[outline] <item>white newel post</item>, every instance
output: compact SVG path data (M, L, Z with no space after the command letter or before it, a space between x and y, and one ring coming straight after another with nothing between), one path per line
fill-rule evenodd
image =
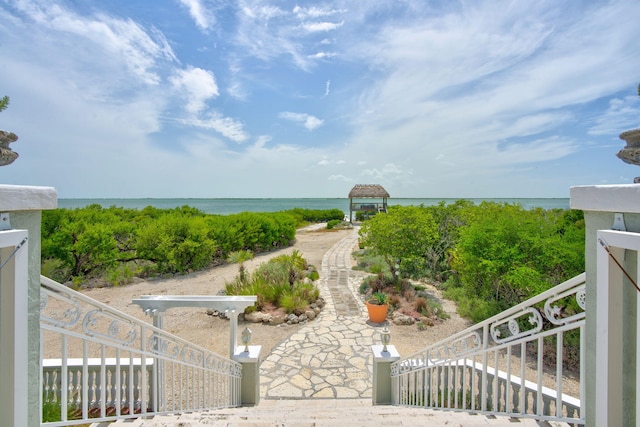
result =
M373 405L387 405L397 403L393 401L391 370L391 364L401 358L394 345L387 345L386 348L382 345L372 345L371 347L374 359L373 370L373 390L372 401Z
M26 230L28 239L24 247L17 251L12 263L26 261L26 282L16 289L17 292L26 292L23 309L20 313L22 320L17 327L21 329L19 345L27 345L18 364L26 369L19 380L26 386L27 409L21 411L18 415L21 421L14 420L14 424L9 423L5 404L9 405L5 397L0 397L0 416L2 425L10 425L35 427L40 425L41 414L40 371L40 283L41 233L42 211L57 208L57 191L51 187L43 187L8 185L0 184L0 229L15 231ZM13 398L14 389L5 387L3 383L0 387L1 393L11 393ZM4 367L5 361L4 351L14 351L6 349L3 342L0 366ZM6 283L4 277L0 286L4 288ZM2 307L2 316L8 315Z
M260 388L259 365L261 346L241 346L236 348L232 359L242 364L241 395L241 406L254 406L259 404L260 398Z
M27 326L28 286L28 232L23 230L0 231L0 410L3 425L18 427L27 425L28 403L28 330Z
M620 185L582 186L571 188L571 208L584 211L585 220L586 308L585 335L582 348L585 362L584 393L581 399L581 410L585 413L586 427L615 426L623 427L640 425L637 421L640 417L640 396L638 385L640 370L638 353L639 339L638 293L619 267L616 261L633 277L638 277L638 252L640 237L640 184L622 184ZM611 229L628 231L622 233Z

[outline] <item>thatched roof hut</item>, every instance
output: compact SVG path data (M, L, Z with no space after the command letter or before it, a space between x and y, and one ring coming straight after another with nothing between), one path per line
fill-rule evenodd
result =
M380 185L374 184L356 184L351 190L349 194L349 199L356 198L383 198L385 199L390 197L389 193Z
M380 185L374 184L358 184L353 187L349 193L350 204L350 213L349 218L351 222L353 219L353 212L362 212L366 214L384 212L386 213L387 209L387 200L390 196L388 192ZM357 200L355 203L354 199L381 199L381 202L373 202Z

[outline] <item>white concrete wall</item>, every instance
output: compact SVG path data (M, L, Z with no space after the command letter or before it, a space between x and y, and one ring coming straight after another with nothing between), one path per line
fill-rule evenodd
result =
M0 185L0 213L9 213L11 229L25 229L29 231L29 278L28 301L28 341L29 355L28 360L29 382L29 403L28 426L36 427L40 425L39 402L39 372L40 346L39 339L40 335L39 324L40 282L41 226L41 211L57 208L57 191L51 187L40 187L5 185Z
M622 213L627 231L640 232L640 184L629 184L625 185L589 186L572 187L570 193L570 208L585 211L586 237L585 249L587 300L586 313L586 393L582 405L587 411L586 426L595 426L595 415L598 408L598 403L595 398L595 373L597 368L596 351L596 301L597 297L596 274L597 243L596 236L597 231L613 229L615 213ZM624 426L635 426L636 396L635 384L636 372L636 305L636 292L633 286L625 286L623 298L624 321L623 338L623 372L625 373L623 387L623 400ZM626 257L625 268L633 274L637 268L634 257Z

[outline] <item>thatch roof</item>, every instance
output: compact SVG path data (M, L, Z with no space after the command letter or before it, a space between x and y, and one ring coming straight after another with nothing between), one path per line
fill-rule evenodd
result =
M349 198L389 198L390 196L388 192L380 185L370 184L358 184L353 187L349 193Z

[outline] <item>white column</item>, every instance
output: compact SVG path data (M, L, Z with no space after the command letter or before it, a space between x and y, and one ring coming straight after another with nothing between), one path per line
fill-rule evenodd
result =
M18 427L27 426L28 402L28 261L27 231L23 230L0 231L0 266L4 265L0 271L0 412L2 419L2 425Z
M236 310L227 310L225 314L229 317L230 321L230 349L229 347L230 354L230 358L233 358L236 350L237 345L238 313Z
M616 237L607 231L598 231L597 257L596 334L596 388L595 392L597 407L595 418L595 426L622 426L624 418L623 407L623 307L623 274L621 270L611 258L610 254L620 262L624 259L624 249L620 248L612 238Z
M260 359L261 346L248 346L248 351L244 351L244 347L237 348L232 356L232 359L242 364L241 397L241 406L254 406L259 404L260 396L259 357Z
M391 374L391 364L401 358L394 345L387 345L386 352L383 345L372 345L371 347L374 358L373 371L373 382L372 401L373 405L388 405L393 403L393 398Z

